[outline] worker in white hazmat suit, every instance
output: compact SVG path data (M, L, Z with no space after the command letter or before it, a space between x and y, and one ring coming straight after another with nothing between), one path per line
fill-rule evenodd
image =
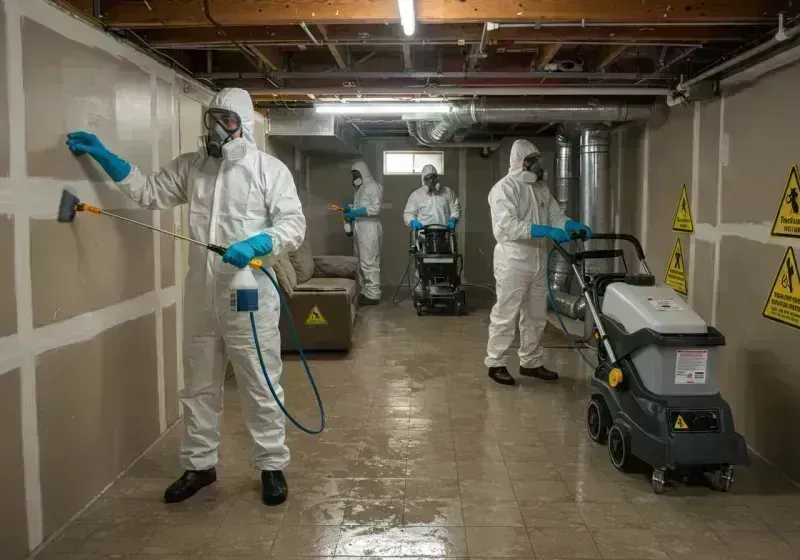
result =
M547 380L558 380L558 374L544 367L540 339L546 324L547 281L546 276L547 238L560 242L568 241L571 232L581 230L590 236L591 232L587 226L567 218L543 182L545 175L539 151L530 141L518 140L512 145L509 173L492 188L488 198L491 212L493 233L497 242L494 252L494 272L496 283L497 301L492 310L485 364L489 369L489 377L500 384L515 385L515 380L507 370L508 352L518 324L520 333L520 375Z
M460 206L456 195L449 187L441 185L439 176L436 169L432 164L424 165L421 175L422 186L410 195L403 215L405 224L415 231L421 231L425 226L437 224L446 225L451 231L455 228L461 216Z
M361 289L359 303L363 305L375 305L379 303L381 295L380 276L380 254L382 239L382 226L379 220L383 197L383 187L373 177L366 163L359 161L353 164L351 170L353 185L356 189L354 203L348 206L348 210L343 216L354 224L355 238L354 242L356 255L358 259L358 272Z
M184 433L181 449L182 476L165 491L165 502L181 502L216 480L224 374L227 360L231 360L241 396L245 422L254 442L253 463L261 472L263 503L274 506L286 500L288 488L282 472L289 463L289 451L285 443L284 416L268 390L254 345L248 313L236 313L229 308L229 286L237 268L244 268L253 257L264 257L265 268L279 255L297 249L303 242L306 225L293 180L288 168L278 160L258 150L253 137L254 111L250 95L242 89L224 89L215 96L205 116L206 151L183 154L154 174L147 174L108 151L94 135L82 132L69 133L67 143L74 154L88 153L100 164L123 192L143 208L158 210L189 203L189 235L202 242L229 247L223 258L193 243L190 247L190 270L185 281L184 310L184 359L185 389L179 394L184 408ZM280 311L279 296L267 277L259 272L256 276L259 290L259 310L254 314L265 365L277 394L283 399L280 381L282 370L278 324Z

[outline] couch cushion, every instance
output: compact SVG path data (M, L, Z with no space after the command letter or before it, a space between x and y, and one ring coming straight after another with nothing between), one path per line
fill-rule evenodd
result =
M314 256L314 277L327 278L343 278L356 279L357 258L349 256L333 255L328 255L324 256Z
M273 266L276 278L284 293L291 298L297 285L296 273L287 255L281 255Z
M313 278L306 282L298 285L295 290L297 292L343 292L354 293L356 288L356 281L344 278Z
M310 244L306 238L302 246L295 251L290 253L289 257L296 273L298 285L306 282L312 278L314 273L314 261L311 250Z

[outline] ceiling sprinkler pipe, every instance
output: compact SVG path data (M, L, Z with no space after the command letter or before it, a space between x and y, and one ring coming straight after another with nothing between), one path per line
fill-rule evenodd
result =
M565 96L580 96L597 97L606 96L623 97L634 96L665 97L670 94L669 88L635 87L567 87L557 86L481 87L445 86L405 87L399 86L387 88L349 88L338 86L331 87L305 88L250 89L251 96L311 96L339 95L346 96L360 96L364 95L445 97L449 95L456 96Z

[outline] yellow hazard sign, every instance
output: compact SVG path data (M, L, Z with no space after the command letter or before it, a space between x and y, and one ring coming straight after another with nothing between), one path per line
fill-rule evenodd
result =
M800 200L798 200L800 193L800 177L797 166L795 164L790 170L786 186L783 192L774 221L771 233L774 236L800 238Z
M679 293L684 295L688 295L685 266L683 253L680 238L678 238L672 253L666 274L665 283Z
M694 233L694 228L688 196L688 192L685 183L682 188L678 205L672 228L675 231L687 233Z
M772 286L769 296L762 313L763 317L800 330L800 279L798 275L797 262L793 248L789 247L786 252Z
M326 319L316 304L311 310L309 314L306 319L305 324L313 326L322 325L327 325L328 323Z
M682 417L682 416L678 415L677 419L674 425L674 429L679 430L685 430L689 428L688 426Z

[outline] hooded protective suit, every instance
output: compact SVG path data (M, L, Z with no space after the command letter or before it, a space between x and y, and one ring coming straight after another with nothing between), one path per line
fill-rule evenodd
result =
M512 145L509 173L492 188L488 198L491 212L493 233L497 242L494 252L494 273L496 282L497 302L492 309L485 365L490 368L507 366L508 348L513 340L518 321L521 341L519 355L521 367L532 368L542 366L543 351L539 342L546 323L546 302L547 298L546 275L547 238L531 238L531 225L538 224L562 229L568 220L546 186L541 181L531 184L523 181L523 160L530 154L539 152L530 141L518 140Z
M461 219L460 205L454 192L448 187L440 185L433 194L424 183L424 177L437 172L434 166L429 164L424 166L421 175L422 187L416 190L410 195L403 215L405 224L410 227L412 220L416 220L424 226L435 224L444 225L453 217L457 221Z
M254 140L254 113L251 98L245 90L223 89L212 100L211 107L235 111L241 119L242 137L224 144L221 158L208 157L201 153L183 154L155 174L147 175L133 166L127 177L117 183L123 192L142 207L150 209L166 209L189 203L189 235L203 242L226 246L262 233L269 234L273 249L264 259L267 268L279 254L297 249L303 242L306 225L292 176L286 166L277 159L258 150ZM183 404L185 429L181 453L182 467L186 470L207 470L217 464L225 367L229 356L236 375L242 402L245 422L254 442L253 465L260 470L283 470L289 462L289 451L285 444L284 416L268 391L253 343L248 313L235 313L229 309L229 286L236 269L202 247L190 245L190 269L185 282L184 331L185 387L179 396ZM255 315L264 361L272 383L282 399L279 321L280 307L278 295L267 277L258 271L259 310Z
M361 295L372 300L379 300L381 296L380 275L380 252L382 240L382 226L379 220L379 216L383 199L383 186L375 181L366 163L359 161L352 165L351 170L360 172L363 183L357 188L354 199L353 209L366 208L366 214L355 219L354 223L355 237L355 251L358 258L358 266L359 280L361 287Z

